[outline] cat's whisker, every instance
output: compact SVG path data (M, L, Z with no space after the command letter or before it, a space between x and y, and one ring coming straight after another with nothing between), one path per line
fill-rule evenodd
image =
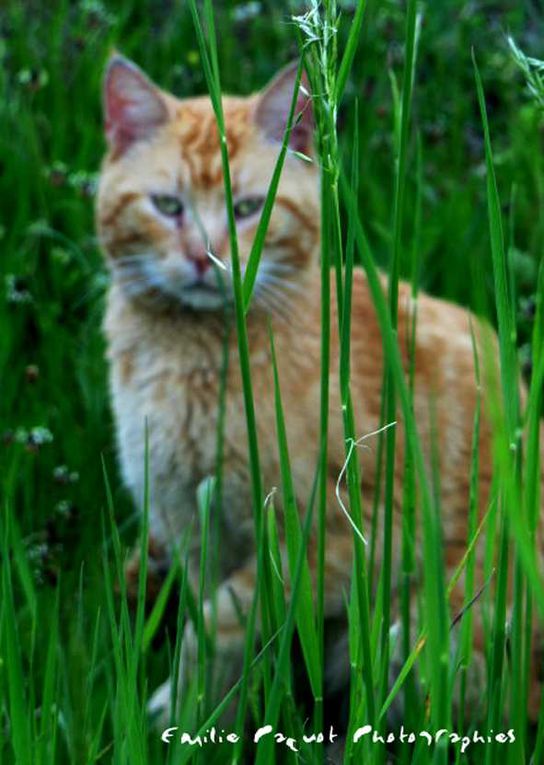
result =
M303 293L303 289L302 285L296 282L292 282L288 281L284 278L276 275L272 272L264 272L262 279L263 283L270 284L270 283L279 289L285 289L290 290L293 292Z
M270 313L274 313L274 306L269 294L263 290L261 285L256 285L253 294L253 299L256 305L258 305L263 308Z
M281 279L277 282L270 278L266 278L263 283L268 290L274 293L278 300L292 308L295 298L294 294L285 291L285 282Z
M144 294L148 291L148 285L143 283L129 282L125 282L122 286L124 291L131 297L136 297L140 296Z
M110 274L106 271L99 275L104 277L104 281L102 282L93 281L89 287L89 288L84 291L80 298L76 301L75 305L76 309L90 301L95 299L109 288L111 281Z
M134 261L134 262L120 264L113 269L112 268L113 273L124 273L129 271L134 272L138 272L142 273L148 269L148 263L144 261L138 262Z
M261 282L257 287L256 291L258 295L264 293L273 313L280 315L287 320L292 313L293 301L286 295L273 286Z
M153 255L128 255L126 256L122 256L113 260L111 263L113 269L122 268L128 265L141 265L153 262Z
M149 277L152 266L152 259L138 256L132 256L113 261L110 271L114 277L121 278L128 276L142 276Z
M130 292L134 291L135 288L141 292L145 292L146 289L150 289L156 286L151 283L148 277L144 276L140 276L137 274L125 274L116 281L121 287L121 288Z
M122 276L134 274L137 275L144 275L144 270L141 265L135 264L126 264L121 267L114 270L114 274L118 276Z
M160 278L160 274L155 267L155 259L152 254L140 254L134 255L124 256L113 261L113 266L112 271L114 276L122 280L131 279L135 278L139 281L143 280L149 283L153 287L160 288L163 280Z
M259 292L255 291L254 294L254 298L255 304L269 313L273 313L273 307L270 302L266 296Z
M151 259L152 255L147 252L142 253L136 253L128 255L122 255L117 257L112 260L114 264L118 263L147 260Z
M117 282L123 285L135 283L134 284L148 285L154 280L150 278L148 274L145 274L138 270L134 270L130 271L125 271L121 273L119 272L115 275Z
M152 297L151 290L161 290L163 285L160 279L154 278L147 275L138 276L121 280L121 286L129 295L136 296L140 296L147 293Z
M297 269L294 265L287 262L283 259L268 259L262 262L262 266L265 270L269 269L273 271L277 271L287 273L292 273L297 271Z
M270 261L269 260L261 262L258 272L259 274L263 274L269 273L281 275L288 275L294 272L296 270L288 265L288 264L280 262Z
M255 299L258 306L264 310L271 316L275 317L282 321L287 322L289 319L289 314L287 310L280 306L279 306L267 295L260 293Z
M300 269L292 265L293 264L271 261L266 261L259 270L257 277L258 281L264 281L273 283L281 288L285 288L289 290L303 292L304 288L298 277Z

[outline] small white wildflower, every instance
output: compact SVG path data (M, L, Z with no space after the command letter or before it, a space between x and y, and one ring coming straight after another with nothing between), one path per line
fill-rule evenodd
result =
M27 556L29 560L34 561L39 561L46 557L49 552L49 548L47 544L43 543L39 543L32 546L27 549Z
M6 292L6 299L8 303L17 304L30 304L33 300L31 293L26 288L19 278L12 274L7 274L5 278Z
M17 443L21 443L27 445L40 446L53 442L53 435L50 430L42 426L37 426L28 430L21 427L16 430L14 439Z
M66 500L61 500L63 501L58 502L55 508L55 513L60 516L64 518L69 518L72 512L72 506L70 502Z
M37 426L32 428L29 435L30 440L36 445L42 445L53 442L53 435L50 430L42 426Z
M116 21L116 17L114 14L107 10L103 3L98 0L84 0L81 4L81 9L86 16L92 21L104 26L110 26L114 25Z
M26 68L19 71L17 75L17 80L19 84L32 91L38 90L46 86L49 80L49 76L47 70L34 70Z
M97 174L88 172L83 170L79 170L69 174L68 178L68 182L70 186L85 196L93 196L96 191L98 183L98 178Z
M76 483L79 479L79 473L75 471L70 471L66 465L60 465L55 467L53 471L53 477L56 482L63 484L71 484Z
M69 263L71 259L71 255L70 252L63 248L59 247L53 247L50 253L51 259L56 261L62 265L65 265Z
M260 2L252 1L236 7L233 11L233 20L237 22L242 22L257 17L261 13L262 7Z
M66 181L68 174L68 168L62 161L55 161L52 165L44 167L43 174L50 182L54 186L62 186Z

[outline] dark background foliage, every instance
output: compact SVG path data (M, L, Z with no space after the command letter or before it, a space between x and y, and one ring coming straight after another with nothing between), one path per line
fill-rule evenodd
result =
M101 112L101 79L107 55L114 46L141 65L161 86L181 96L204 92L205 84L187 3L149 0L102 3L96 0L7 3L0 10L0 363L0 469L3 498L14 508L43 597L43 611L51 607L50 584L62 578L66 616L71 617L84 597L92 606L100 593L102 521L105 499L102 460L110 478L119 517L126 518L127 539L135 530L134 515L116 473L114 440L108 398L104 345L100 330L103 296L107 281L93 226L93 195L104 145ZM542 58L543 10L540 1L443 0L424 4L414 98L405 234L412 238L416 213L416 151L420 140L422 155L422 215L419 237L422 288L470 305L473 267L482 272L490 296L492 292L482 136L471 58L474 49L484 82L500 192L511 226L507 233L519 286L520 344L526 363L536 271L544 243L543 186L543 116L527 94L522 77L508 50L507 33L528 53ZM368 234L381 265L386 268L390 250L394 169L392 82L401 83L405 10L400 0L369 0L360 44L339 117L343 156L349 162L355 100L360 108L361 205ZM304 12L302 2L216 2L222 83L226 92L247 93L262 86L279 68L297 55L297 34L290 15ZM84 672L88 658L78 653L78 630L88 628L83 618L66 618L63 650ZM343 1L338 46L342 50L354 4Z

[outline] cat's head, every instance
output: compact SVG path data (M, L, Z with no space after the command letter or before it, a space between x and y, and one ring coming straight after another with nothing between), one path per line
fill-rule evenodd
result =
M208 97L178 99L156 87L137 66L117 54L108 63L104 85L105 130L109 149L102 168L97 205L97 224L113 277L130 297L147 299L150 304L174 304L189 310L215 311L223 307L225 295L232 302L231 254L219 138L212 104ZM300 115L290 134L290 146L282 172L255 285L254 304L267 309L284 309L303 287L304 277L315 257L319 240L319 199L317 163L305 161L298 154L313 155L312 142L313 125L308 87L304 78L298 97L296 112ZM223 97L223 103L241 268L245 269L286 126L296 80L295 66L282 70L263 91L249 97Z

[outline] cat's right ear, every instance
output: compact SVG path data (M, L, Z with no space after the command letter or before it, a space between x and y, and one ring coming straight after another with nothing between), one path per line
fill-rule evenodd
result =
M134 63L118 54L114 54L110 59L105 72L103 93L106 137L109 147L115 155L120 155L134 142L151 137L155 130L168 120L168 108L159 90Z
M255 118L257 124L267 138L272 141L282 142L286 128L295 86L299 62L295 62L281 70L271 82L258 96ZM312 113L310 87L307 74L303 71L297 98L295 110L295 122L292 126L289 144L291 149L306 154L311 154L312 150L314 123Z

